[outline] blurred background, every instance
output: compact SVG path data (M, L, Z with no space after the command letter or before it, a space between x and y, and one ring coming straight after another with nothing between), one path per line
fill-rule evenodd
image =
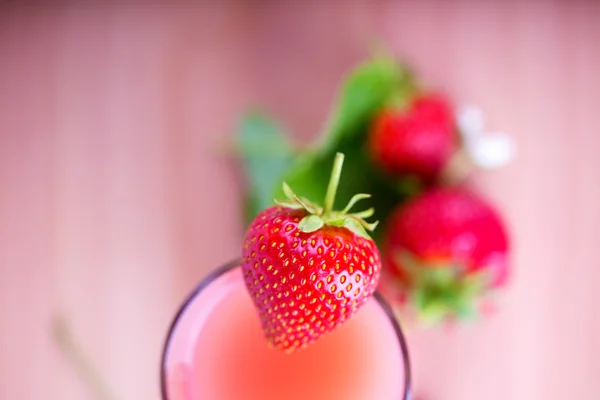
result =
M171 317L188 291L210 270L239 255L241 234L240 177L231 158L231 133L242 112L251 105L261 105L287 124L302 141L314 139L326 116L342 74L367 56L372 39L381 38L431 86L450 92L458 103L474 103L485 109L491 128L509 132L519 145L518 159L505 169L476 176L480 187L503 211L510 224L514 245L514 273L494 318L448 331L406 327L413 364L415 392L425 400L600 399L600 293L595 285L600 277L600 133L600 3L596 1L371 1L291 2L264 1L132 2L110 6L92 2L24 3L0 0L0 399L96 399L62 352L51 335L53 317L60 314L120 399L159 399L159 356Z

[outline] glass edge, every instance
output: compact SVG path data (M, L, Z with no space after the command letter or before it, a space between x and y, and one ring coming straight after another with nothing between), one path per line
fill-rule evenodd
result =
M235 260L227 263L217 268L204 277L185 298L179 307L176 314L172 320L167 332L164 342L161 359L160 370L160 382L162 400L168 400L165 365L168 350L171 336L179 320L189 305L196 296L200 292L216 279L225 273L239 266L241 261ZM378 290L373 296L382 308L391 322L401 347L402 356L404 364L405 388L403 400L410 400L412 380L410 362L407 344L399 322L395 316L391 307Z
M399 322L394 313L391 307L380 292L376 291L373 296L379 304L386 314L391 322L396 334L398 340L400 344L404 366L405 389L404 393L403 400L410 400L411 396L412 382L412 378L409 353L408 350L408 346Z

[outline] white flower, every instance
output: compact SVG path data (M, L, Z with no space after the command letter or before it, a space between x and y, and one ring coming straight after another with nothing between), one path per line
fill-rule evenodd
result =
M481 109L471 105L461 107L457 112L456 117L460 134L461 134L466 152L473 163L480 168L489 169L493 169L503 167L513 160L516 155L516 145L513 139L507 134L500 132L485 132L485 117Z

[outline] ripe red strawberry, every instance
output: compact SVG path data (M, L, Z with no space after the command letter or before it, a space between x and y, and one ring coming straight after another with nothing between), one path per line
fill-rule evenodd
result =
M369 237L364 228L372 230L376 224L368 224L363 220L373 215L373 209L354 214L348 214L348 210L359 200L370 196L361 194L354 196L343 212L331 211L344 155L338 154L335 163L324 206L321 208L297 196L284 183L284 188L288 201L266 209L257 216L251 224L246 234L242 254L242 268L247 287L259 312L265 336L275 348L285 351L290 351L306 346L348 319L361 307L374 292L379 281L381 266L380 256L375 244Z
M377 117L368 137L371 156L375 163L386 172L394 176L405 175L414 175L424 183L428 183L436 179L457 148L457 136L455 130L455 123L451 106L441 95L428 93L418 96L411 101L408 106L403 109L386 109Z
M422 315L434 319L470 314L474 312L474 302L489 289L497 288L506 281L508 273L508 239L501 219L494 209L479 197L462 187L432 189L398 208L390 217L384 249L384 268L396 277L402 293L417 306Z

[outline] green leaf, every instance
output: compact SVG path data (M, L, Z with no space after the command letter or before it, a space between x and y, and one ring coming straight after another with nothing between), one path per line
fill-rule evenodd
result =
M360 193L353 196L345 208L342 212L342 213L346 213L350 211L350 210L357 202L361 200L370 198L372 194L368 194Z
M423 190L423 185L420 179L413 175L406 175L396 182L396 188L399 194L409 197L413 196L417 194ZM390 178L391 182L394 179Z
M342 227L346 224L347 217L346 217L338 219L330 220L326 223L331 226Z
M357 135L361 135L361 126L372 119L376 111L384 107L391 98L412 89L412 79L408 79L408 72L404 69L392 57L379 57L365 63L353 70L345 80L340 93L336 108L324 133L321 150L326 152L335 151L340 142Z
M286 182L283 182L282 187L283 192L286 198L290 200L294 199L295 195L291 188L289 186Z
M302 232L309 233L314 232L318 230L324 226L324 222L319 216L315 215L310 215L303 218L299 223L298 227Z
M353 216L356 217L365 219L369 218L373 216L375 212L375 210L372 206L371 208L365 210L357 213L353 213Z
M394 59L383 57L366 62L355 69L345 79L332 114L322 136L315 146L297 157L285 175L285 179L295 192L313 201L321 203L324 199L329 177L324 171L330 170L336 152L345 153L346 161L337 192L335 210L341 210L339 203L345 204L357 193L368 193L372 195L369 205L375 208L374 218L384 221L389 214L403 198L392 185L373 166L365 147L366 137L374 118L388 102L393 94L406 93L414 86L407 72ZM281 189L278 184L271 195L276 198L282 197ZM377 240L380 234L377 230L372 236Z
M241 122L237 130L237 136L238 148L242 156L244 164L247 184L246 216L249 221L262 210L272 205L273 193L273 187L280 186L285 173L292 164L293 152L292 148L281 128L276 124L263 115L256 113L249 113Z
M351 218L347 218L345 221L344 226L346 228L355 234L359 236L363 237L367 239L371 239L371 238L363 226L358 222Z
M336 201L346 204L356 193L371 193L373 197L368 206L375 207L375 218L383 221L402 198L394 187L373 167L365 148L366 135L374 118L381 109L399 96L406 96L414 87L412 79L407 71L389 56L375 58L353 69L344 80L326 126L316 144L304 152L295 152L280 127L260 114L254 113L247 116L239 127L237 135L240 149L244 159L247 182L246 216L249 220L262 210L272 204L272 199L290 200L290 189L283 190L281 184L285 180L298 195L322 205L324 199L329 176L325 171L329 171L336 152L345 153L347 160L337 192ZM317 206L303 201L316 210ZM374 240L380 234L376 230ZM336 204L335 210L343 208Z
M282 207L284 207L294 209L301 209L305 208L299 203L290 201L279 201L276 199L274 199L274 203Z
M423 298L419 299L417 296L416 299L419 309L419 317L423 323L433 325L438 323L448 316L451 313L447 305L444 303L435 299Z

